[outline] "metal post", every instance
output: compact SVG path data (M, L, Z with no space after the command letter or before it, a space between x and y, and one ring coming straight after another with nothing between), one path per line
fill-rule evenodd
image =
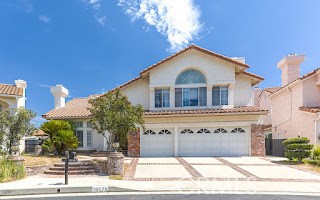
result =
M68 171L69 157L69 153L67 150L65 153L66 158L65 161L65 185L68 185Z
M69 159L66 159L65 164L65 185L68 185L68 167Z

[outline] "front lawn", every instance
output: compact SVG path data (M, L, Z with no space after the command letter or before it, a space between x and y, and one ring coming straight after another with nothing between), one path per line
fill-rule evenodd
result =
M61 162L61 158L57 156L41 156L27 155L23 155L24 160L25 158L24 165L27 167L41 165L43 165L57 163Z

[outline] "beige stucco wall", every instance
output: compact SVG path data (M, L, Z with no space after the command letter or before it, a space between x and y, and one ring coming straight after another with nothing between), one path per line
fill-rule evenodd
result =
M17 108L18 106L17 98L15 97L10 97L0 96L0 103L1 101L4 102L9 105L9 107L13 108Z
M149 78L144 78L138 80L133 83L122 89L123 94L125 94L128 98L131 103L135 105L139 104L143 106L143 108L148 110L150 106L149 99Z
M207 84L227 83L235 81L235 67L225 62L224 63L213 57L197 51L195 50L191 50L184 53L162 64L158 67L151 71L150 76L150 86L175 86L175 81L178 75L185 70L192 68L192 69L196 69L202 72L206 76L207 80Z
M292 87L284 89L283 92L276 93L271 99L272 125L273 138L277 139L278 138L290 138L300 136L307 137L310 139L311 143L315 143L319 144L320 142L319 138L317 137L318 133L315 133L315 124L316 114L300 111L298 107L305 106L313 106L320 105L320 101L319 94L319 90L318 86L315 86L315 81L310 79L301 81L293 85Z
M123 93L128 96L129 100L134 104L141 104L146 110L169 109L182 109L174 107L174 90L176 86L175 83L177 76L182 72L188 69L195 69L201 71L206 78L207 82L206 84L199 84L191 85L191 87L207 87L207 107L212 107L212 87L215 85L225 85L229 87L229 105L222 107L245 106L252 105L253 101L253 89L251 85L251 79L243 75L238 75L235 78L235 66L229 63L195 50L191 50L167 61L150 71L149 75L145 76L141 79L130 84L122 89ZM170 108L154 108L154 90L158 88L165 88L170 89ZM201 108L206 108L204 107L188 107L188 109ZM179 87L184 87L183 85L179 85ZM186 86L190 88L190 85Z
M267 125L272 123L271 116L272 116L271 103L269 97L267 96L271 94L270 93L266 91L263 91L260 96L258 100L259 104L259 106L260 108L269 110L269 113L267 115L263 116L263 124Z
M242 75L238 75L236 78L236 82L234 92L234 106L252 106L253 104L253 89L251 85L251 80L247 78L248 77Z

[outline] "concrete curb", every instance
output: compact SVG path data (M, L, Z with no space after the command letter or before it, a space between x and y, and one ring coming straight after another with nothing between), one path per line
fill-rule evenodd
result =
M210 193L233 194L242 193L246 194L249 192L245 190L244 191L240 190L232 192L233 191L219 190L210 190L194 189L188 188L177 190L170 190L166 189L162 190L154 190L156 189L148 190L138 190L116 187L110 186L89 186L85 187L59 187L41 188L19 189L14 189L0 190L0 196L9 196L32 195L42 195L59 194L82 193L101 193L101 194L110 192L115 193L123 192L124 193L133 193L137 192L142 193L157 193L162 192L160 193L185 192L201 192L199 193L205 192ZM249 194L284 194L311 195L320 196L320 192L307 192L277 191L254 191Z
M98 193L119 192L139 192L139 190L133 190L124 188L104 186L78 187L61 187L57 186L57 187L44 188L40 188L20 189L12 189L0 190L0 196L8 196L27 195L31 195L50 194L57 194L78 193Z

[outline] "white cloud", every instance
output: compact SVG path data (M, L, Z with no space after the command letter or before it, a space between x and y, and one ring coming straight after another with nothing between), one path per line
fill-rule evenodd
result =
M202 25L200 21L200 13L197 7L193 4L193 0L118 0L118 5L123 7L125 14L131 17L131 21L135 21L139 19L143 19L150 26L155 27L158 32L167 37L167 40L170 44L170 51L176 51L186 46L193 40L197 38L202 28ZM144 27L142 27L147 31L150 30Z
M98 17L100 16L95 16L96 21L102 26L104 26L106 21L106 17L104 16L102 16Z
M51 22L51 18L45 15L40 15L39 18L40 21L47 24Z
M83 0L84 3L88 5L93 9L95 13L94 14L95 20L102 26L104 26L106 21L106 16L102 15L101 12L101 0Z

